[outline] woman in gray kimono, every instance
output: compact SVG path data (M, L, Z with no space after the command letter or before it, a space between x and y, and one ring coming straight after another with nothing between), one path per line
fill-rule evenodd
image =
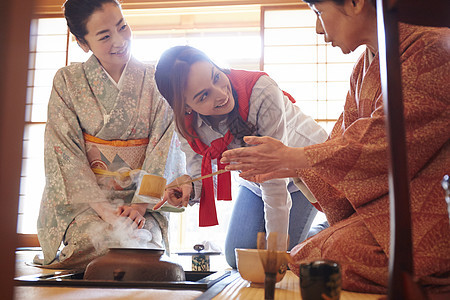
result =
M138 196L137 190L138 174L149 173L173 179L183 173L182 166L169 161L168 157L174 157L172 138L173 134L172 111L167 103L159 93L154 82L154 67L139 62L130 55L131 31L122 14L120 4L115 0L67 0L64 6L64 12L69 28L84 52L92 51L93 55L85 63L76 63L60 69L55 76L48 108L48 118L45 134L45 162L46 184L37 225L39 241L42 247L44 257L34 259L49 268L83 267L94 258L105 253L109 247L128 246L168 248L167 230L168 224L167 213L147 210L149 203L156 203L159 199ZM175 189L167 192L164 197L190 197L180 187L177 194Z

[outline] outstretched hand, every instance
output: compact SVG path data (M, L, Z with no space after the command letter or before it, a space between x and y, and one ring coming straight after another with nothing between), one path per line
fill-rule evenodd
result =
M284 145L281 141L267 136L263 137L247 136L243 139L247 144L256 146L239 148L226 151L222 154L221 163L231 163L225 168L228 170L242 170L240 176L249 180L260 182L275 178L283 178L296 176L292 160L295 156L294 151L302 148L291 148Z

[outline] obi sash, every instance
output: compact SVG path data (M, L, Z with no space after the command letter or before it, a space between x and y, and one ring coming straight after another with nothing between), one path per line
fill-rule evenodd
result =
M145 159L146 150L149 142L149 138L130 140L113 140L109 141L101 139L83 132L85 141L87 158L91 168L96 175L97 182L102 189L107 190L128 190L134 187L133 181L129 175L129 171L140 169Z

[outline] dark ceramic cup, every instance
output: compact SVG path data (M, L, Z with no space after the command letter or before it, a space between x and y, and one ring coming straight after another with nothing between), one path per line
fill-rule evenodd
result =
M341 283L341 276L339 264L333 261L325 260L319 260L308 263L300 264L300 285L301 295L303 300L327 300L331 299L336 300L340 299Z

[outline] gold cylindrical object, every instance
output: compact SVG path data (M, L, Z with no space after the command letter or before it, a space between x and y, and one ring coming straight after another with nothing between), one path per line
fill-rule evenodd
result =
M149 196L152 197L159 198L159 199L163 198L166 185L166 179L160 176L155 175L151 175L147 174L149 175L144 175L142 179L139 191L139 195Z

